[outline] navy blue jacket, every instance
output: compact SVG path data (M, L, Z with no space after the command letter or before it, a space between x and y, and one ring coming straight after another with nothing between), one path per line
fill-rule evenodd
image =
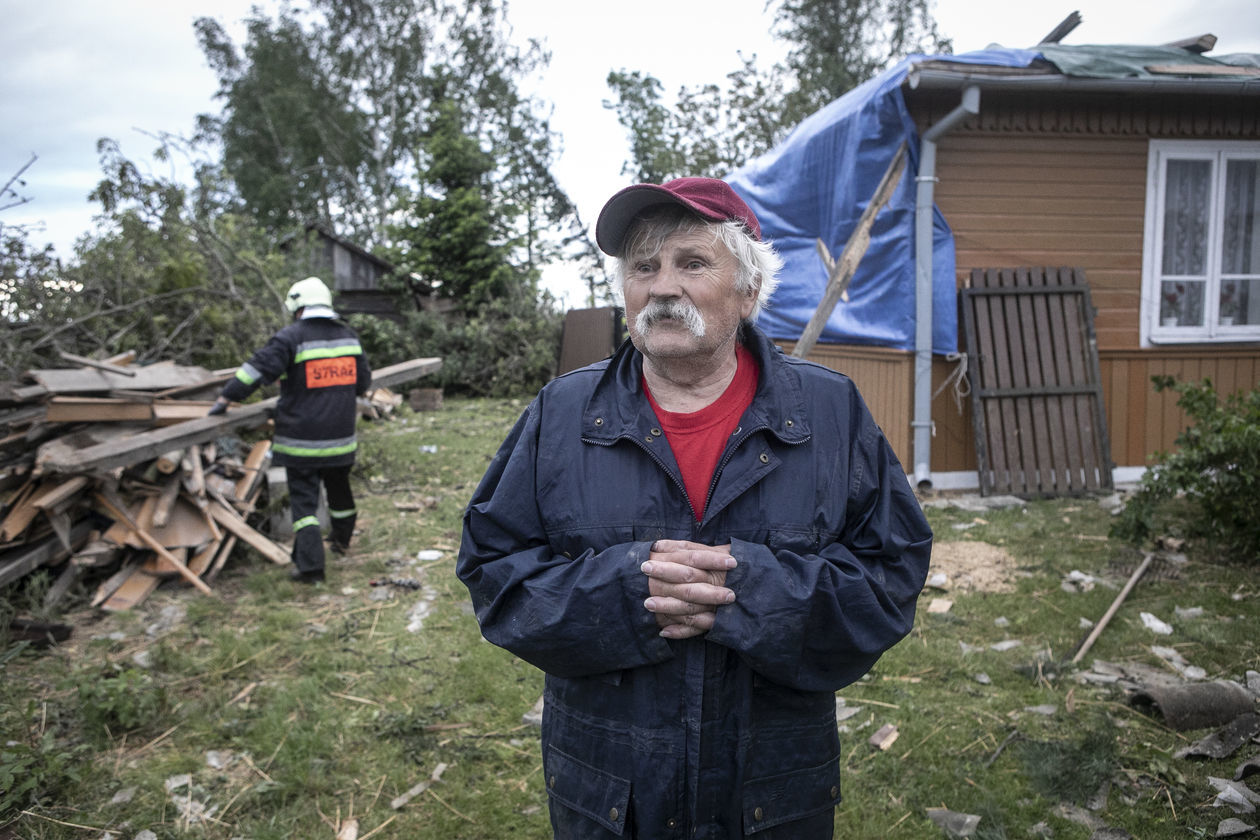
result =
M746 328L745 343L761 369L758 389L718 465L703 518L697 524L674 458L641 388L642 357L627 341L612 359L562 376L545 386L504 441L466 510L457 573L470 591L484 636L546 672L542 752L553 826L558 837L729 838L765 831L759 836L815 836L792 827L824 825L827 838L839 792L839 748L834 692L867 672L881 654L909 632L929 561L932 534L898 461L849 378L821 366L786 356L755 328ZM649 584L640 567L658 537L730 545L738 564L725 578L736 602L717 608L715 626L703 637L679 641L662 639L654 616L643 607Z
M222 389L221 395L238 403L260 386L280 380L280 394L275 412L274 461L279 465L310 468L343 466L354 462L356 447L357 397L365 393L371 385L371 370L356 332L336 317L307 317L296 320L279 331L242 366Z

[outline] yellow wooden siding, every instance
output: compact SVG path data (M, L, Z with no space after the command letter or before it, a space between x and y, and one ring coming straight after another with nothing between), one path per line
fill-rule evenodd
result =
M1095 326L1100 349L1135 347L1139 342L1138 321L1146 173L1146 140L1129 137L988 136L962 133L946 136L939 146L937 202L955 235L957 274L961 281L974 268L1033 266L1071 266L1085 268L1096 310Z

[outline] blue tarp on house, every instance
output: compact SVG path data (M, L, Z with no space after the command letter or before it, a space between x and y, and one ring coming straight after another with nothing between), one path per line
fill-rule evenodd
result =
M1037 51L998 48L954 56L912 56L843 96L803 121L780 145L727 176L727 180L756 213L766 239L771 240L785 261L781 285L757 323L774 339L797 340L820 301L828 278L814 241L821 238L837 260L901 142L908 141L908 165L890 201L877 215L871 233L871 243L849 287L849 301L838 304L819 338L821 342L882 346L914 350L915 312L914 216L920 141L900 90L911 64L927 60L1024 68L1040 56ZM958 350L954 248L952 234L942 214L933 207L933 352L944 354Z

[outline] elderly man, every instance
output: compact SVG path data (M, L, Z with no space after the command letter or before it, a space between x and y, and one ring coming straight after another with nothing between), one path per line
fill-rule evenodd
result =
M539 393L504 442L466 510L457 572L469 589L484 636L547 673L541 749L552 824L556 838L830 838L841 790L834 692L858 678L910 629L930 558L931 532L900 465L850 380L821 366L785 356L751 322L775 287L780 262L747 205L721 180L687 178L629 187L610 198L597 220L597 241L614 263L631 338L611 359L557 378Z

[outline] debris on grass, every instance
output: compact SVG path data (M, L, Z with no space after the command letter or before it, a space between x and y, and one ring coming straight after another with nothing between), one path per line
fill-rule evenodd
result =
M399 810L434 784L440 781L441 777L449 766L445 763L439 763L435 768L429 778L418 783L401 795L391 800L390 807L394 810Z
M1260 802L1260 795L1243 782L1230 780L1209 776L1208 781L1211 786L1219 792L1212 803L1213 807L1228 807L1236 813L1241 814L1250 814L1256 812L1256 804Z
M1233 837L1245 835L1255 831L1256 827L1237 818L1229 818L1219 823L1215 837Z
M868 739L868 743L882 751L889 749L898 738L900 734L895 724L889 723L881 727Z
M1022 641L1017 639L1008 639L990 645L991 649L998 652L1002 652L1013 649L1022 645Z
M1194 758L1223 759L1232 755L1245 744L1260 734L1260 714L1253 712L1239 716L1224 727L1174 753L1175 758ZM1242 778L1236 775L1235 780Z
M1236 782L1253 775L1260 773L1260 756L1255 756L1240 764L1233 777Z
M943 807L939 808L927 808L926 813L929 819L950 838L965 838L974 834L981 820L979 815L960 813Z
M1173 632L1173 627L1149 612L1140 612L1140 617L1143 624L1147 629L1154 633L1161 635L1171 635Z
M1189 680L1201 680L1207 677L1206 671L1201 667L1190 665L1176 649L1159 646L1151 646L1150 650Z
M990 685L992 681L989 675L983 672L980 672L973 675L974 681L982 685Z
M933 544L929 583L939 575L943 576L943 583L935 588L944 588L947 584L951 590L1008 593L1015 591L1013 572L1017 565L1015 559L1003 547L976 540L961 540L957 541L940 541Z
M949 612L955 602L947 599L935 598L929 604L927 610L928 614L941 614Z
M1089 592L1099 583L1099 579L1093 576L1077 570L1073 569L1063 579L1060 586L1063 591L1071 593Z
M1254 705L1253 695L1239 684L1225 679L1207 683L1191 683L1148 685L1135 692L1129 700L1134 706L1144 710L1155 710L1162 714L1165 724L1178 731L1226 725L1241 715L1252 712Z

